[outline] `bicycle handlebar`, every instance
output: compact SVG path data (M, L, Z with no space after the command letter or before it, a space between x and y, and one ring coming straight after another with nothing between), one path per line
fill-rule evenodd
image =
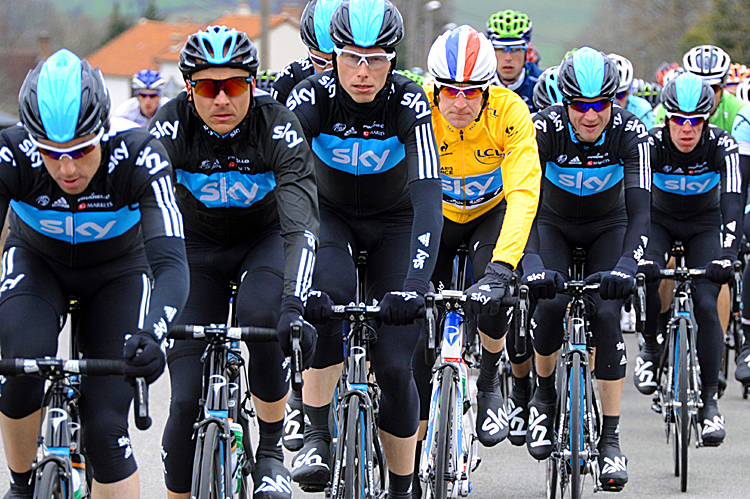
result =
M334 305L332 308L332 318L346 320L352 322L363 322L372 319L376 319L380 317L380 306L375 306L355 305L351 304L349 305Z
M676 279L681 276L696 277L706 277L706 269L659 269L660 277L668 279Z

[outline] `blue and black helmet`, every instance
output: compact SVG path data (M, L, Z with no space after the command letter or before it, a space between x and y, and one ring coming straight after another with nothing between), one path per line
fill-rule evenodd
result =
M403 37L403 19L398 9L388 0L344 0L335 10L330 23L330 35L334 44L339 47L350 45L360 47L373 47L382 48L388 51L394 49L401 41Z
M247 70L253 78L256 74L259 64L257 49L246 34L223 26L207 26L206 31L200 30L194 34L190 35L180 52L180 60L178 67L185 78L200 70L216 67L231 67Z
M131 86L136 95L142 91L147 90L156 90L161 91L165 85L165 81L160 72L149 68L138 71L135 75L134 75L131 82Z
M95 133L108 123L111 103L109 93L99 68L92 68L90 64L67 49L61 49L39 64L27 74L19 93L19 113L21 121L28 132L36 139L44 139L60 143L66 142Z
M557 81L559 72L559 66L553 66L543 71L534 87L533 94L533 98L534 106L538 109L543 109L553 104L562 102L562 95L557 85Z
M715 102L714 91L706 80L690 72L685 72L668 82L661 93L661 102L667 113L685 113L708 114L712 112Z
M335 45L331 39L329 27L333 13L342 0L311 0L306 6L302 14L300 22L300 32L303 43L309 48L315 50L328 54L332 54Z
M598 97L612 99L616 94L619 84L619 71L615 62L601 52L589 47L583 47L564 59L559 68L558 87L564 99L570 101L580 98L594 98Z

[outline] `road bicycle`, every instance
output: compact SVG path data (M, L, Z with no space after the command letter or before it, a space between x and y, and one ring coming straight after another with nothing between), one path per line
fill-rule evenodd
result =
M724 338L724 351L722 359L721 370L725 380L728 379L729 371L730 358L734 358L736 364L741 349L744 342L744 334L742 326L742 313L743 307L742 298L743 274L741 261L735 261L733 265L733 276L729 283L730 299L731 304L729 321ZM742 395L745 400L750 392L750 384L745 384L742 388ZM718 396L721 397L724 391L720 382L719 392ZM734 355L730 354L733 350Z

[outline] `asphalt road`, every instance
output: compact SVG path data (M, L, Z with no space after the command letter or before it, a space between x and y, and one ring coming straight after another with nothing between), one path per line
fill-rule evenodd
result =
M733 380L719 404L726 421L728 438L720 448L691 448L689 458L689 481L687 494L679 492L679 479L673 475L672 447L666 443L663 419L650 409L650 397L639 395L631 380L637 346L634 335L627 335L626 340L630 362L622 405L621 430L622 449L628 457L630 482L616 498L653 498L676 497L703 498L750 498L750 487L745 481L750 479L750 400L742 400L740 385ZM479 450L483 461L474 476L471 499L526 498L542 498L545 494L545 464L531 458L524 447L517 448L504 441L495 448ZM140 468L142 489L141 496L148 499L166 497L160 458L160 444L169 398L168 376L164 375L151 388L151 411L154 422L152 428L144 432L138 431L131 421L131 437ZM0 458L0 493L4 493L9 479L3 455ZM586 488L586 496L593 496L590 480ZM295 498L304 497L304 492L295 489ZM599 493L598 497L615 496L608 493ZM314 499L322 499L322 494L318 494Z

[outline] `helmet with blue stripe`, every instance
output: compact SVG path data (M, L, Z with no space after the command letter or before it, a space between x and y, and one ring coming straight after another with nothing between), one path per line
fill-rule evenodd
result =
M495 75L497 68L497 61L492 43L484 35L466 24L445 32L439 36L433 44L428 55L428 69L438 82L449 83L468 83L481 84L488 83Z
M564 99L570 101L581 98L613 98L619 86L619 71L616 64L609 58L601 52L589 47L582 47L566 58L561 64L559 69L558 86Z
M543 109L553 104L562 102L562 95L557 85L557 81L559 73L559 66L554 66L544 70L535 85L533 95L534 106L538 109Z
M328 54L333 54L334 44L330 36L330 24L333 13L342 0L311 0L306 6L302 14L300 22L300 32L302 40L308 48Z
M190 35L180 52L180 60L178 67L185 78L198 71L214 67L229 67L247 70L252 78L256 75L259 64L257 49L246 34L233 28L231 30L223 26L207 26L206 31L200 30L194 34Z
M709 114L713 109L715 103L714 92L708 82L704 79L690 72L685 72L668 82L661 94L661 102L667 113L705 114Z
M332 17L330 27L330 36L335 45L339 47L349 46L381 48L391 52L403 39L403 21L400 11L388 0L344 0L335 10Z
M132 79L131 86L136 95L144 90L156 90L161 91L165 85L165 80L158 71L149 68L137 72Z
M19 93L19 113L21 121L28 132L36 139L44 139L60 143L66 142L95 133L108 124L111 101L103 76L98 68L92 68L90 64L67 49L61 49L39 64L27 74Z

